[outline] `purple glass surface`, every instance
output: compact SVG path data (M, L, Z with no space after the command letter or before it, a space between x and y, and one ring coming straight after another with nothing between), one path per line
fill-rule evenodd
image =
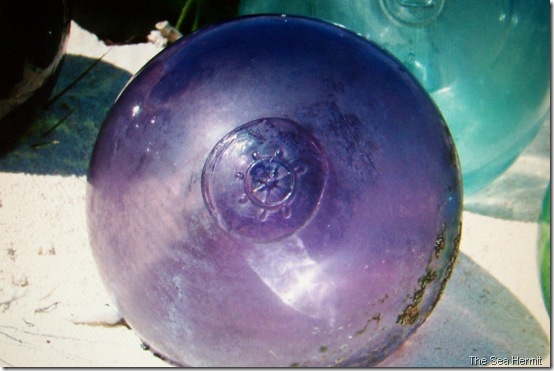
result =
M374 365L393 351L425 321L439 299L452 270L457 254L461 229L462 185L456 150L440 112L402 64L370 42L346 30L318 21L293 17L261 16L244 18L209 27L177 42L149 62L124 89L103 125L94 150L88 176L87 210L92 248L105 284L127 322L151 347L177 364L195 366L281 366Z

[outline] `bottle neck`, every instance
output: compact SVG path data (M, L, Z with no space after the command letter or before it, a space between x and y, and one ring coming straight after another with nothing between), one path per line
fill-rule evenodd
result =
M422 26L428 24L438 17L442 10L444 5L444 0L381 0L382 7L387 15L401 23L413 26Z

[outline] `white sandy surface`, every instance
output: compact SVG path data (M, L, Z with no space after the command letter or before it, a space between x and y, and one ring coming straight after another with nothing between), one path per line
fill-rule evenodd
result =
M57 92L74 79L81 71L103 55L102 62L45 113L42 124L12 153L0 162L0 366L169 366L166 362L141 346L141 339L122 323L102 285L93 260L88 240L85 209L86 169L96 133L111 103L130 76L161 49L151 44L108 47L73 22L67 51L68 55L57 88ZM545 188L550 180L550 125L546 122L535 140L505 174L479 193L466 199L460 256L441 300L425 324L397 351L383 362L382 366L471 366L470 357L542 357L544 366L550 366L550 319L543 305L538 278L537 251L538 228L537 221ZM68 112L69 118L53 132L43 135L49 127Z

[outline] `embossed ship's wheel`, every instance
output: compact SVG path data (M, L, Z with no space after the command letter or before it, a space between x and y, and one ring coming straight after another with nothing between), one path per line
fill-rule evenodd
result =
M285 218L290 217L290 209L286 204L287 200L291 197L294 191L296 174L285 162L282 162L283 150L277 149L273 157L260 158L257 152L252 153L252 157L255 161L248 168L246 172L246 178L243 172L237 173L237 179L244 179L245 192L241 197L239 202L248 202L248 199L263 210L260 214L260 219L265 219L268 209L276 209L280 210Z
M210 212L218 221L221 227L233 234L253 239L259 242L269 241L292 234L306 223L316 210L324 190L327 176L327 160L316 139L303 128L291 121L279 118L265 118L248 123L234 130L221 139L211 152L203 170L202 185L204 198Z

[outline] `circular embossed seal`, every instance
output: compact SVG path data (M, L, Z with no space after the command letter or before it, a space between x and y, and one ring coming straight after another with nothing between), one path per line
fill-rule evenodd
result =
M205 203L210 213L222 228L237 237L243 237L259 242L273 241L290 235L304 226L316 212L325 189L328 173L328 163L322 147L308 131L290 120L279 118L263 118L240 126L223 137L211 151L205 163L202 174L202 191Z

